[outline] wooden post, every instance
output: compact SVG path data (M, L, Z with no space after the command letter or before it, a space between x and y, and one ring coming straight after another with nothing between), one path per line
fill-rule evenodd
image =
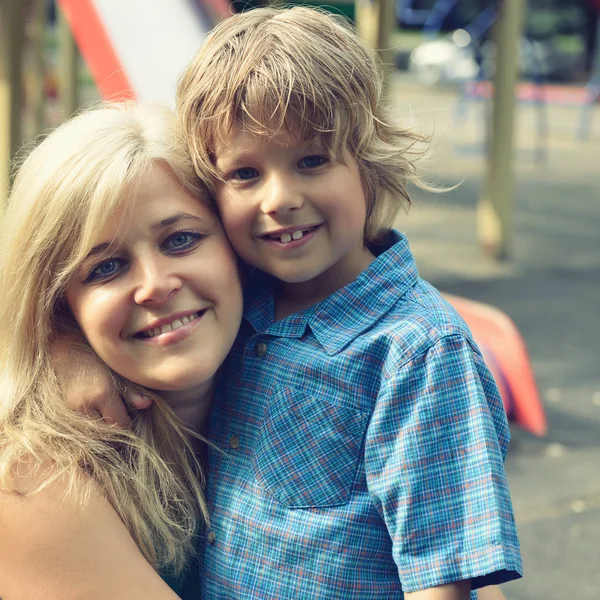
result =
M484 250L499 259L509 258L513 233L514 189L513 147L515 103L515 87L518 80L518 49L522 28L524 9L524 0L503 0L500 17L496 31L496 42L498 47L494 88L491 130L491 143L489 148L487 173L483 195L479 203L477 215L478 238Z
M58 65L60 101L64 119L67 119L74 114L78 107L78 51L68 23L62 10L58 10L57 16L58 38Z
M579 123L577 131L577 136L579 140L588 141L592 127L594 109L596 104L600 98L600 12L597 13L596 20L596 28L597 30L595 52L592 61L591 78L587 86L587 97L581 109Z
M0 215L6 201L11 183L11 163L16 151L21 143L21 100L22 96L21 77L21 51L23 36L23 13L21 0L0 0Z
M44 115L45 97L45 81L46 73L44 56L45 46L46 9L47 7L46 0L33 0L32 21L31 31L32 53L31 92L32 129L33 136L37 135L44 129L45 123Z
M396 26L395 5L394 0L355 0L355 16L357 33L362 40L377 51L386 71L387 77L395 65L393 50L390 46L390 37Z

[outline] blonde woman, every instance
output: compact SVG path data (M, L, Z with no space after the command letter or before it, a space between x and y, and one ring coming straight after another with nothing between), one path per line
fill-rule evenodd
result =
M180 578L192 560L194 540L206 516L198 452L201 444L192 431L200 427L210 404L214 376L233 343L241 319L242 303L236 261L220 224L175 134L173 117L169 110L116 104L84 113L50 134L26 159L17 175L2 225L0 264L1 331L0 338L0 596L3 600L144 599L168 600L177 597L159 575ZM152 409L130 413L131 426L123 429L75 412L66 407L49 350L56 336L66 330L78 330L89 347L116 376L152 390Z

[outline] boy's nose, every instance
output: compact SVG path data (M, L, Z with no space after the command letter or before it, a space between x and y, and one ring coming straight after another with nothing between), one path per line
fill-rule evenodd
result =
M304 197L300 189L287 178L272 176L267 181L263 189L261 208L262 212L266 214L275 213L283 213L303 207Z
M171 298L182 286L181 278L169 270L167 266L159 262L149 262L140 266L140 276L134 294L134 300L136 304L160 304L165 302Z

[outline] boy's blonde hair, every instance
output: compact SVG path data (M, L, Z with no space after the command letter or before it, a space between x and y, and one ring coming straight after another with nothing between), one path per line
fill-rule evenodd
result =
M214 182L221 177L214 165L215 146L222 141L236 124L257 135L272 136L284 131L300 141L320 137L334 157L340 160L346 148L358 163L367 201L366 240L375 240L384 229L390 226L402 205L411 205L406 183L412 181L419 185L420 181L415 172L414 159L421 154L418 143L426 140L422 135L392 124L383 97L384 77L382 69L373 52L358 41L355 33L344 19L312 8L296 7L290 9L261 8L232 16L219 24L212 32L179 83L177 111L196 170L205 180Z
M155 566L180 571L188 561L201 515L206 513L201 481L202 473L184 428L166 404L157 396L152 409L134 415L131 429L111 427L70 410L64 401L51 356L52 340L62 329L76 326L62 298L72 276L93 245L96 234L114 214L115 209L135 197L136 184L156 162L167 165L184 188L206 203L207 193L195 173L185 148L177 136L174 114L166 108L115 104L83 113L55 130L27 157L18 172L3 219L0 242L0 460L0 490L15 490L15 477L27 464L48 465L47 473L37 480L41 487L66 474L72 483L84 473L99 483L148 561Z

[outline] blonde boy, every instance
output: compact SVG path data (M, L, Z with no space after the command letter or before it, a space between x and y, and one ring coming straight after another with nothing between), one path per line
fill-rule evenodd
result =
M234 249L252 270L248 273L245 321L223 377L211 416L210 439L226 453L210 452L208 497L213 521L202 547L202 598L377 598L468 599L470 590L519 577L522 565L503 465L509 434L499 394L468 329L433 288L420 279L405 238L388 227L400 208L410 202L406 186L411 179L418 184L413 161L418 135L391 124L382 95L382 75L374 58L342 21L309 8L260 9L231 17L216 28L183 77L178 94L178 112L197 171L210 182L223 223Z

